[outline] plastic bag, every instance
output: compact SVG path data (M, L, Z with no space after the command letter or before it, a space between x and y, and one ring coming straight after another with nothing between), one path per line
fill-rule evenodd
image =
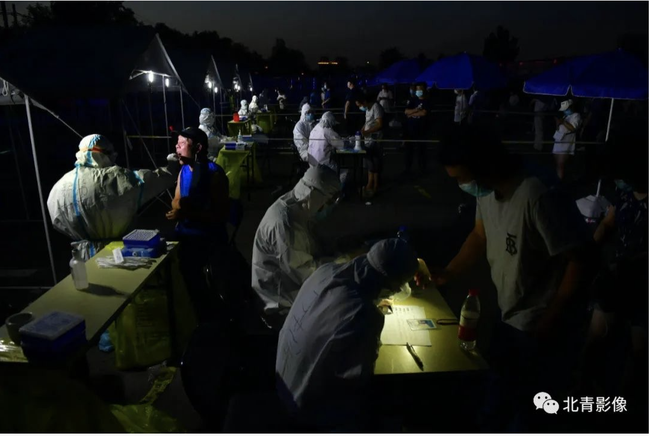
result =
M159 288L142 289L109 329L111 340L115 348L115 363L117 369L123 370L146 367L159 363L169 358L171 354L171 342L169 326L169 316L167 304L166 290Z
M157 409L152 405L172 381L176 372L176 368L170 367L164 367L159 373L155 380L151 389L148 393L138 404L132 405L111 405L110 410L119 423L123 426L125 430L131 433L157 433L168 432L173 433L186 432L178 420Z

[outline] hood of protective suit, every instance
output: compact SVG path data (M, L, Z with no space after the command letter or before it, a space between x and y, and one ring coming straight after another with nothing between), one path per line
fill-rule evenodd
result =
M79 152L76 153L76 165L85 167L102 168L109 167L115 165L115 160L117 156L112 143L104 136L97 134L93 134L85 137L79 142Z
M381 241L375 244L369 251L366 257L370 265L397 288L407 282L414 276L418 269L418 262L417 257L414 251L407 242L399 238L394 238ZM400 289L395 289L396 292Z
M252 99L252 100L251 104L255 103L256 104L258 100L258 97L257 96L253 96Z
M324 128L332 128L338 123L335 118L333 114L329 111L324 113L319 122L319 125L323 127Z
M242 108L244 108L248 107L248 103L247 100L241 100L241 102L240 103Z
M300 121L306 121L306 116L309 111L311 111L311 106L307 103L306 103L302 106L301 111Z
M337 173L329 168L321 165L309 168L305 173L303 177L294 188L292 192L294 198L310 216L314 216L318 213L319 209L340 192L341 188L340 182Z
M216 118L215 115L211 109L207 108L203 108L200 113L199 121L200 125L204 125L208 127L208 128L213 127Z

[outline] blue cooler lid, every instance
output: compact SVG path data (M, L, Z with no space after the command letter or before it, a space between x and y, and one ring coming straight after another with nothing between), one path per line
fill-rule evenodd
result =
M19 331L23 338L31 337L50 341L54 341L73 329L83 323L85 328L85 322L84 318L78 315L57 311L53 311L23 326Z
M137 229L131 232L127 235L123 237L123 240L125 247L143 247L152 248L157 246L160 242L160 235L157 230Z

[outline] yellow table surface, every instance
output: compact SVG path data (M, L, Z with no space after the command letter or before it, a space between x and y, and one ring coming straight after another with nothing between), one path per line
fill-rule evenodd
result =
M240 129L243 136L244 135L251 134L252 122L251 118L246 120L247 121L242 121L238 122L234 121L228 121L228 132L230 136L238 136Z
M382 345L375 366L375 375L409 374L468 371L487 369L488 365L476 350L469 352L460 349L457 334L459 325L438 325L437 319L457 319L438 291L433 286L424 290L413 288L411 297L397 304L424 307L426 318L432 319L438 328L429 331L432 347L413 346L424 365L423 371L420 369L405 346L391 345Z
M96 340L125 307L130 301L132 296L141 289L149 277L157 271L172 252L177 249L178 245L174 244L168 253L156 259L156 263L148 269L141 268L132 271L121 269L100 269L97 265L95 258L112 255L112 249L123 245L119 242L110 244L85 263L90 287L85 291L78 291L74 286L71 275L69 275L27 307L22 312L31 312L36 319L52 311L62 311L76 314L84 317L86 325L86 336L89 341ZM10 340L4 325L0 329L0 341L7 344Z

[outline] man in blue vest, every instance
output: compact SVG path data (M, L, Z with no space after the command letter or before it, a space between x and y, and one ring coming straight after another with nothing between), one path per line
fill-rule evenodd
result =
M196 308L200 322L212 316L206 300L209 296L203 269L207 265L209 257L218 247L227 243L226 223L229 215L229 185L224 169L207 159L208 137L201 129L189 127L179 132L176 150L182 167L179 175L171 210L166 215L167 219L177 221L176 232L180 243L180 266Z

